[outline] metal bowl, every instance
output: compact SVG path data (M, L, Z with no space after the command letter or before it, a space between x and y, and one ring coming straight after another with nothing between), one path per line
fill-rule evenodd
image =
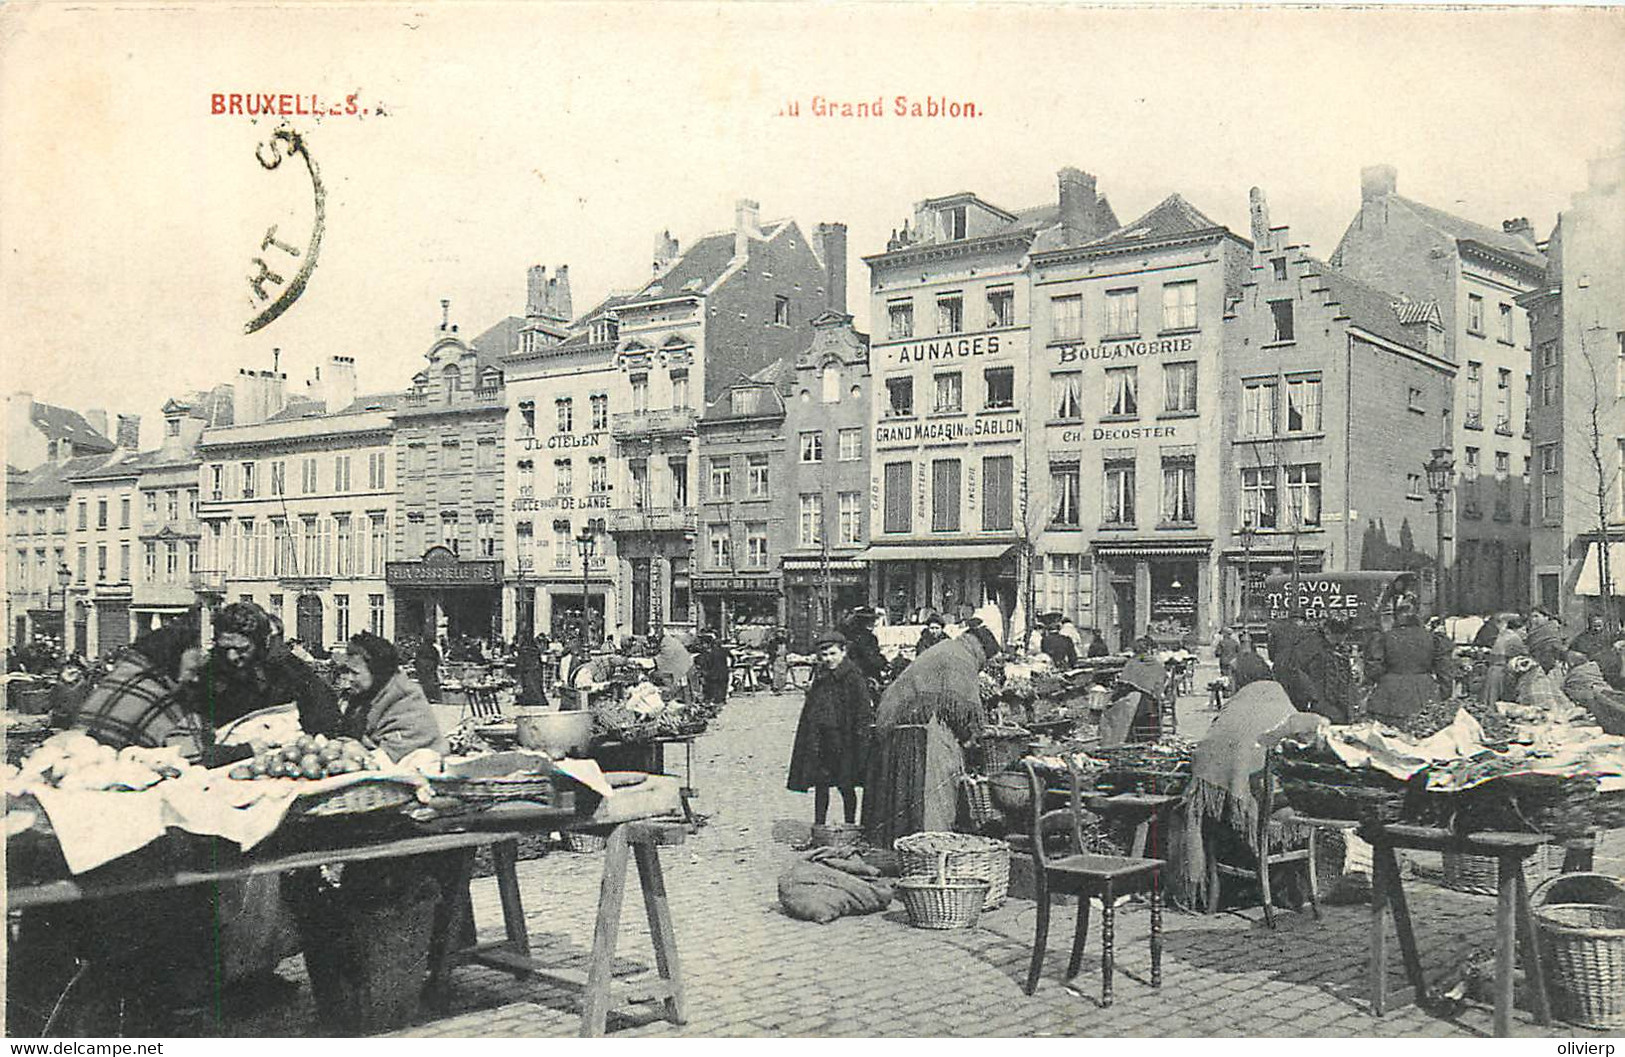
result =
M592 728L592 714L585 710L569 711L537 711L521 712L515 720L519 744L525 748L543 750L555 759L584 753L590 743Z

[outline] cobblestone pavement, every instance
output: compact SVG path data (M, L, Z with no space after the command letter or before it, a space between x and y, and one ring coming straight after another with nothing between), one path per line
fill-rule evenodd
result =
M777 906L776 881L811 819L811 797L787 792L782 785L800 697L764 695L737 696L695 750L697 806L710 822L684 845L662 849L688 995L688 1025L612 1017L611 1030L622 1036L1036 1036L1056 1035L1485 1036L1491 1032L1488 1007L1469 1004L1452 1019L1439 1019L1407 1004L1376 1020L1366 1010L1367 906L1329 907L1318 924L1307 914L1282 912L1278 931L1267 930L1257 908L1211 916L1167 913L1163 986L1149 987L1148 913L1142 905L1119 909L1117 999L1110 1009L1099 1006L1098 913L1075 991L1062 984L1074 908L1056 907L1048 957L1036 996L1022 993L1034 924L1034 903L1013 897L969 931L941 932L911 929L899 903L885 913L819 925L788 919ZM415 1036L568 1036L578 1028L575 999L555 989L472 965L456 971L452 1011L405 1032ZM519 864L529 929L539 956L584 968L602 857L562 852ZM1493 900L1461 895L1418 879L1407 886L1429 980L1444 978L1493 948ZM298 999L235 1021L231 1030L241 1035L294 1035L311 1030L309 992L301 986ZM650 972L651 950L640 899L628 892L617 969L632 977ZM501 937L501 919L494 882L474 882L475 913L482 939ZM1541 1030L1519 1009L1515 1034L1554 1037L1587 1034L1564 1024ZM1181 727L1197 733L1206 726L1205 703L1193 699L1182 706ZM1395 1004L1409 999L1396 963L1390 988ZM298 958L281 970L301 978Z

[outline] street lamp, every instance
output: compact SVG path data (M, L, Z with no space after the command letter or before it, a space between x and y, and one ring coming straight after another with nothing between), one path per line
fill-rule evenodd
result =
M59 631L59 641L65 654L67 652L68 636L67 637L68 587L72 580L73 574L67 563L61 562L54 575L61 590L61 625ZM47 610L50 606L50 587L47 583Z
M1244 551L1243 575L1241 589L1241 606L1239 615L1244 631L1247 626L1251 572L1251 551L1256 532L1252 518L1249 514L1240 530Z
M1446 500L1452 489L1454 476L1454 463L1451 448L1442 446L1432 450L1430 459L1425 465L1428 487L1435 500L1436 527L1435 582L1435 615L1443 617L1448 610L1445 588L1445 516Z
M575 538L575 543L582 560L583 584L580 638L582 656L586 657L589 641L589 612L588 601L590 560L596 546L596 538L589 527L585 526Z

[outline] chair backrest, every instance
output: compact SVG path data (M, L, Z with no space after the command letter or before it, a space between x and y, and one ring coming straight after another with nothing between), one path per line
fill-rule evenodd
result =
M469 711L476 718L482 720L493 720L500 719L502 715L502 709L496 691L490 688L477 688L468 690Z
M1069 832L1072 850L1079 853L1085 850L1082 828L1082 798L1080 777L1075 763L1068 757L1069 795L1066 808L1045 810L1047 785L1030 758L1024 758L1021 762L1027 774L1032 801L1032 817L1030 835L1035 865L1039 870L1047 870L1049 858L1045 837L1056 832Z

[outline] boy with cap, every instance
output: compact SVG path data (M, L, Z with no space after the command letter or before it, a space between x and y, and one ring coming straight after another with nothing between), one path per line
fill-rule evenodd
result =
M849 642L843 633L831 630L818 638L815 644L817 665L812 683L808 688L793 745L786 788L797 792L814 791L815 825L826 824L832 785L840 790L845 823L855 824L859 807L858 787L862 785L866 761L865 749L873 716L869 689L862 673L848 656Z

